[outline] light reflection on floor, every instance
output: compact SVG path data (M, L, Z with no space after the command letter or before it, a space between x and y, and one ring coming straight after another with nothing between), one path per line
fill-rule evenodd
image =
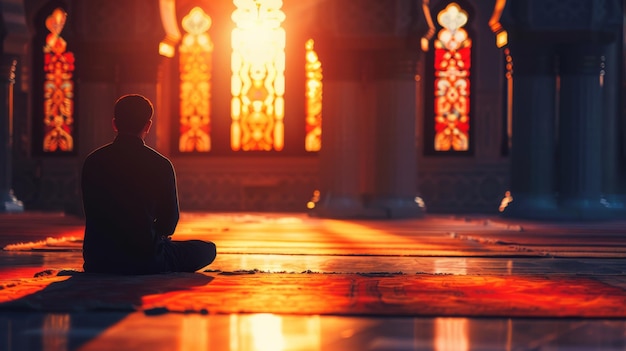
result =
M317 351L321 350L320 317L318 316L296 317L292 318L270 314L254 314L250 315L230 315L230 351L283 351L290 350Z
M435 318L435 325L434 348L437 351L469 351L468 319L464 318Z
M68 334L71 327L70 314L49 314L44 317L43 328L44 332L42 336L43 338L43 351L63 351L68 350Z
M256 270L271 272L392 272L463 275L517 276L564 274L574 277L587 276L626 290L623 232L623 223L606 224L606 231L589 223L573 229L526 224L513 226L492 221L469 221L450 217L428 218L418 221L340 221L315 219L300 215L255 215L183 214L177 233L180 239L195 238L213 240L218 244L219 256L209 269L225 271ZM397 318L370 316L357 317L256 314L212 315L185 313L149 315L139 312L134 313L90 311L70 314L0 313L0 351L85 351L118 350L183 351L192 350L262 351L361 350L382 351L429 350L438 351L503 350L626 350L626 320L617 319L453 318L449 317ZM16 252L0 251L0 280L27 277L44 268L80 269L83 260L79 251L46 251ZM39 240L42 227L49 231L45 235L78 235L80 221L69 221L64 232L61 218L32 215L25 220L3 217L0 221L0 236L13 232L6 229L10 219L12 228L23 228L28 240ZM492 244L498 241L515 243L515 247ZM586 237L593 237L594 245L586 245ZM542 256L543 251L552 252L552 256Z
M195 314L169 314L150 316L139 313L130 314L103 312L102 314L92 313L88 316L79 314L55 314L41 315L38 327L33 319L25 325L24 319L33 317L13 315L13 323L7 323L7 316L0 317L0 349L4 351L75 351L123 350L148 351L189 351L212 350L239 351L307 351L334 350L412 351L533 350L624 350L626 345L622 339L626 324L624 320L528 319L425 318L387 318L279 315L267 314L207 315Z

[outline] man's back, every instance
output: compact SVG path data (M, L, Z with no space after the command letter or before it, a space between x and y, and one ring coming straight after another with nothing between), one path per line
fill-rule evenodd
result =
M179 217L176 183L173 167L167 159L154 150L146 146L141 138L131 135L119 134L114 142L94 151L86 159L83 168L82 181L83 201L86 219L85 240L83 250L86 271L101 272L136 272L158 270L163 260L159 244L162 238L173 234Z
M146 97L138 94L130 94L120 97L115 103L112 124L117 136L113 143L104 146L91 153L84 162L82 176L82 193L86 222L83 248L84 268L85 272L128 274L150 274L168 272L195 272L213 262L217 253L215 244L209 241L195 240L174 241L169 237L174 234L179 217L178 201L174 168L169 160L145 144L144 140L152 125L153 105Z

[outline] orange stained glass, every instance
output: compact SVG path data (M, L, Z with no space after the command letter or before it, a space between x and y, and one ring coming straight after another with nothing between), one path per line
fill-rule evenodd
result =
M281 25L286 16L281 9L282 0L233 0L236 8L231 17L237 26L232 32L231 81L231 150L258 151L282 150L284 145L285 39L285 32Z
M186 33L183 35L182 42L179 48L180 60L179 66L180 76L180 123L179 152L207 152L211 150L210 128L211 76L213 44L209 35L208 31L212 23L211 19L200 7L195 7L184 17L181 24Z
M43 147L43 152L70 152L74 150L74 93L73 72L75 68L73 52L67 52L67 43L61 35L68 14L58 7L46 18L45 25L49 32L46 37L43 49L44 57L44 111L43 126L44 130Z
M437 21L442 27L434 41L435 51L434 65L435 75L435 101L434 105L435 119L435 130L434 147L436 151L468 151L470 143L469 129L470 125L470 86L471 48L472 42L468 35L467 31L462 28L468 22L468 15L455 3L451 3L437 15Z
M306 73L306 125L305 150L312 152L321 150L322 116L322 66L317 54L314 49L314 41L310 39L305 43L306 55L305 69Z

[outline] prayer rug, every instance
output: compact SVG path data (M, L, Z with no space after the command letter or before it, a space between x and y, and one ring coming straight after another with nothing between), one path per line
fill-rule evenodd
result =
M255 271L228 272L180 273L139 276L122 276L100 275L61 271L57 272L44 272L37 277L4 283L0 288L0 310L68 312L107 310L129 311L144 311L147 315L172 312L214 314L247 313L264 313L320 315L421 316L508 317L557 317L626 318L626 291L590 277L558 275L542 276L503 276L375 273L368 274L296 273L266 273Z

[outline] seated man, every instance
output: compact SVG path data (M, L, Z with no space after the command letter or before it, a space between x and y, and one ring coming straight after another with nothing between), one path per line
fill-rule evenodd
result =
M172 164L168 159L153 149L145 145L144 140L152 124L153 107L150 101L141 95L126 95L118 99L114 106L113 128L118 133L113 142L99 148L86 157L82 171L82 193L86 222L83 250L85 272L122 274L149 274L167 272L195 272L210 264L217 257L214 243L197 240L173 241L169 237L174 233L179 217L179 210L175 172Z

